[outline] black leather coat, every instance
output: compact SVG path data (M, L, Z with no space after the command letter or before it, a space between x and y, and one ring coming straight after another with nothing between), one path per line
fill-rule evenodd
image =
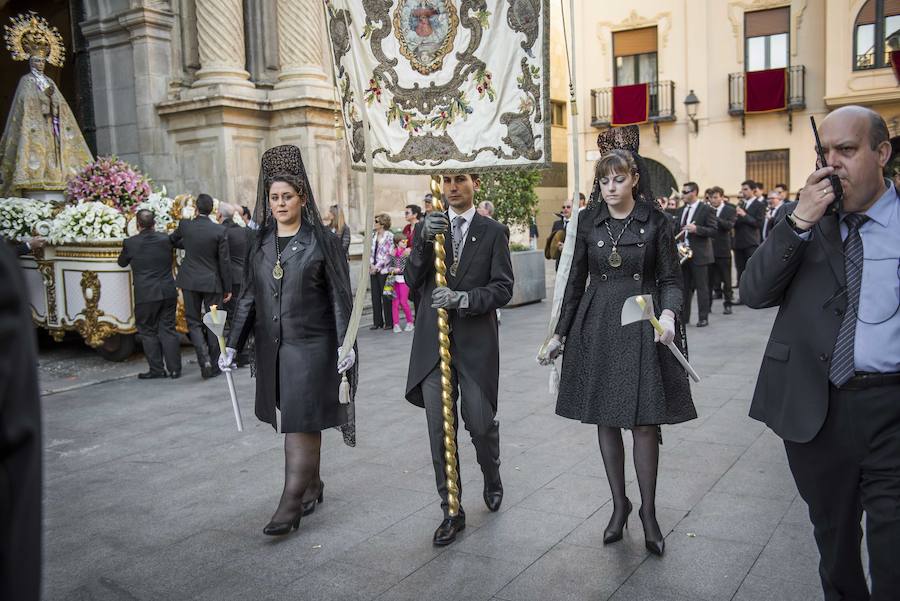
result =
M261 248L252 246L246 271L246 280L235 310L228 346L239 350L252 328L255 338L256 376L256 415L260 420L272 424L279 432L313 432L349 423L348 405L341 405L338 399L340 377L337 372L337 351L349 324L350 308L340 300L342 293L349 297L349 270L344 261L337 262L345 268L338 273L339 282L328 279L324 252L342 256L340 240L332 235L321 238L329 248L322 248L310 225L304 223L297 235L286 247L280 258L284 274L278 281L271 274L276 261L275 233L267 232Z
M608 262L612 247L606 225L610 217L605 201L582 210L579 216L576 246L556 333L566 338L556 411L559 415L588 423L616 427L628 427L683 422L696 417L687 375L668 348L654 342L653 327L647 321L621 326L621 312L625 300L633 295L652 294L657 317L665 308L680 316L683 299L680 269L669 216L646 202L638 202L632 214L634 218L619 240L618 251L622 258L622 265L614 269ZM686 343L683 326L679 322L675 338L684 351ZM623 222L614 221L609 225L615 236L622 230Z

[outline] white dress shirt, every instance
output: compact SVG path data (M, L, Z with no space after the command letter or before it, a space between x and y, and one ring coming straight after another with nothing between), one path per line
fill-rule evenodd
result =
M699 204L699 199L694 201L694 203L685 206L685 211L682 217L682 228L686 225L693 222L694 214ZM689 234L686 232L684 236L685 242L690 247L689 238Z
M458 216L464 217L465 221L461 227L461 234L459 248L459 255L461 258L467 237L467 233L474 217L477 211L474 205L464 213L456 213L451 206L448 210L448 215L451 223L450 234L452 243L453 227L454 219Z

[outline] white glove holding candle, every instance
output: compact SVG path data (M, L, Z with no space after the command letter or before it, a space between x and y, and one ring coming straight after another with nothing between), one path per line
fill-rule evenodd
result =
M224 353L220 354L218 361L218 366L221 371L226 372L232 371L232 369L236 368L234 361L236 354L236 349L227 346Z
M661 334L654 329L654 341L666 345L673 341L675 337L675 320L674 313L670 310L666 309L662 313L658 320L660 324L664 328L664 332Z

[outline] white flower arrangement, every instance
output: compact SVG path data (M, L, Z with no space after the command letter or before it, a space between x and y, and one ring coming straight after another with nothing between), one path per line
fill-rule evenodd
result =
M120 239L124 237L126 224L125 217L116 209L108 206L101 202L93 202L89 201L67 207L56 216L51 224L48 238L52 244L64 244L70 242L83 242L91 240L105 240Z
M0 237L17 241L28 240L36 233L40 235L46 235L47 224L53 217L53 205L47 201L32 199L11 197L9 198L0 198Z
M172 198L165 196L166 192L165 187L159 192L152 192L147 200L137 205L134 209L135 214L140 210L149 210L154 214L155 224L155 230L161 232L165 233L173 220L171 212L174 202ZM129 223L129 234L133 228L137 229L133 224L136 220L132 219Z

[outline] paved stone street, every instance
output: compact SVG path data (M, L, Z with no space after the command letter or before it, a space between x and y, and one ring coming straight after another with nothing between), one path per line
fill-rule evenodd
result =
M433 600L804 601L820 598L812 533L777 438L747 416L752 389L774 312L737 307L733 317L723 317L717 301L709 329L688 329L693 363L705 380L693 389L700 419L664 430L658 494L659 517L668 539L664 558L648 556L636 510L622 542L604 548L600 539L612 508L594 428L554 416L554 400L547 392L548 373L532 359L545 330L549 302L503 311L500 413L505 500L499 514L489 514L481 500L481 479L467 434L460 435L461 467L468 527L456 543L442 550L431 546L431 536L440 518L422 411L402 399L411 335L364 331L361 336L362 382L358 403L359 447L346 448L335 431L324 434L323 471L325 501L292 536L274 540L261 534L279 498L282 480L282 438L252 416L252 382L246 369L236 372L247 431L236 434L224 378L202 381L194 364L181 380L146 383L127 377L44 396L46 463L45 600L397 600ZM639 494L629 465L629 497L637 502Z

